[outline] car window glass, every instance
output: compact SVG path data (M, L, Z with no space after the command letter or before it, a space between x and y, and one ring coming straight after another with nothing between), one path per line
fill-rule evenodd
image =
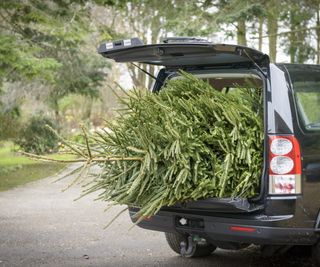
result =
M320 131L320 66L314 65L286 65L289 72L293 87L294 92L294 96L297 108L299 120L304 128L308 131Z
M249 90L254 97L260 96L256 100L256 106L254 107L261 115L263 114L262 105L262 101L263 93L262 95L263 82L260 77L252 74L242 73L238 73L234 74L230 73L209 73L205 74L195 74L195 76L211 85L214 89L222 92L223 93L232 94L237 97L242 97L243 95L241 91L245 90ZM179 79L183 76L176 75L178 76L171 77L171 79ZM260 92L259 95L255 93Z

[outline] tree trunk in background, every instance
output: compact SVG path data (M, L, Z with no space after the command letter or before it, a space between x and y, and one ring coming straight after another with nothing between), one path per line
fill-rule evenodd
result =
M160 38L160 31L161 31L160 27L161 23L159 14L157 14L154 10L153 15L153 17L151 23L151 33L152 31L151 42L153 44L158 43ZM154 76L155 76L155 73L156 69L154 65L149 65L149 73ZM153 78L149 77L148 84L148 88L151 88L152 84L153 84L154 80Z
M305 41L307 38L307 33L305 30L301 30L308 27L308 21L304 20L300 22L297 28L299 30L296 35L296 42L297 54L295 63L299 63L302 64L306 62L304 61L307 61L309 57L309 46Z
M295 31L296 29L296 25L294 15L295 17L294 11L292 10L290 10L290 29L291 33L289 35L289 49L290 61L291 63L295 63L297 48L297 36Z
M147 87L146 86L146 81L147 77L145 73L142 71L138 69L138 79L140 82L143 88ZM140 68L141 68L146 71L146 64L138 64Z
M139 88L143 87L143 85L139 79L138 71L141 72L141 70L138 70L137 67L134 66L129 63L128 62L127 66L129 73L133 83L134 87L141 87Z
M83 104L83 108L82 106L83 112L82 117L81 119L86 122L89 122L91 117L93 105L93 99L89 97L86 97L86 99Z
M246 30L245 19L243 18L239 18L237 25L237 41L239 45L243 45L246 46L247 44L246 34Z
M316 23L317 29L316 28L317 40L317 64L320 64L320 4L318 5L317 14L317 19Z
M149 73L155 76L155 69L154 65L149 65ZM149 78L148 86L149 90L151 88L154 81L154 79L150 77Z
M268 12L267 17L267 26L269 38L269 54L271 62L276 62L277 48L277 39L278 27L279 7L279 2L275 0L269 0L268 3L267 8Z
M57 99L51 99L50 104L52 109L54 113L56 126L57 126L56 129L59 133L60 132L61 126L61 118L59 106L58 101Z
M277 38L278 24L277 20L268 17L268 21L267 22L268 26L269 38L269 54L271 61L272 62L276 62L277 46Z
M263 37L262 39L263 33L263 24L264 20L261 16L259 19L258 37L258 42L259 40L258 46L258 50L261 51L262 51Z

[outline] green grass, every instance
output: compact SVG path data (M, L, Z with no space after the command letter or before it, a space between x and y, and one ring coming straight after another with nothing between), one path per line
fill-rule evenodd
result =
M25 157L16 152L13 152L13 143L7 142L0 144L0 191L5 191L20 185L43 178L53 175L59 171L67 165L62 163L48 162L41 162L32 160ZM73 157L69 155L54 154L49 156L55 159L69 159Z

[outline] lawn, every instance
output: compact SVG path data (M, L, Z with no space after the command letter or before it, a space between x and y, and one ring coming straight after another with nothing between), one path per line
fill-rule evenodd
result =
M29 159L23 156L16 152L12 152L14 147L12 143L8 142L0 144L0 191L4 191L26 183L53 175L59 171L67 165L62 163L48 162L40 162ZM69 159L73 156L66 155L55 154L49 156L58 159Z

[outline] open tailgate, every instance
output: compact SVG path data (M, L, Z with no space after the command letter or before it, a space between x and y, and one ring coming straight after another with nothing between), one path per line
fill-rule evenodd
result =
M165 43L145 45L137 38L122 40L104 43L98 48L98 53L107 58L113 59L117 62L135 62L155 65L172 66L203 66L241 64L251 64L254 62L261 67L265 67L269 63L269 59L267 55L254 49L237 45L217 44L201 41L183 42Z

